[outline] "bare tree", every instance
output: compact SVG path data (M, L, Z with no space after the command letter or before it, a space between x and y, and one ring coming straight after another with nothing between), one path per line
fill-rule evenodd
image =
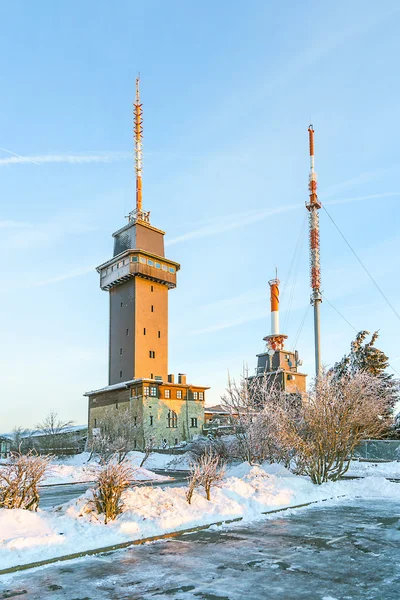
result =
M61 453L68 447L72 445L73 441L73 435L67 430L73 425L73 421L64 421L59 418L56 411L52 410L48 414L43 421L36 425L37 432L41 434L40 445L40 450L47 452Z
M153 438L151 438L146 442L145 447L144 455L142 461L141 460L139 467L143 467L145 463L148 459L153 451L155 442Z
M329 480L336 480L347 471L356 446L364 439L379 436L387 427L387 390L379 379L366 373L359 373L338 380L324 373L314 383L309 393L299 405L290 407L273 404L265 406L264 410L271 418L275 428L274 436L277 444L285 452L292 453L292 465L296 473L308 475L314 483L320 484Z
M32 436L32 431L28 429L23 428L22 426L14 427L12 432L11 443L11 450L18 453L25 454L31 451L35 448L34 438Z
M122 462L126 457L127 453L132 450L133 442L136 430L136 426L129 409L124 409L116 410L112 408L107 408L99 422L99 427L100 431L98 435L93 436L88 446L91 453L90 460L93 455L97 455L102 462L108 462L112 456L117 456L118 462Z
M120 462L110 461L101 468L97 476L96 486L92 491L92 502L97 514L105 514L105 525L110 520L115 520L118 515L123 511L123 505L122 494L129 486L134 477L134 472L132 467L125 459Z
M0 508L20 508L33 511L36 511L39 503L39 492L38 487L40 482L43 478L51 458L50 456L39 456L30 451L27 455L16 453L11 454L11 462L0 467Z

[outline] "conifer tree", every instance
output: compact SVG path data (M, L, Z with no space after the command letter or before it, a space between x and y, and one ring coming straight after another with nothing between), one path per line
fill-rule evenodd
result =
M371 332L362 329L357 335L354 341L351 342L351 346L350 353L343 356L343 358L332 367L331 373L335 379L339 380L343 377L351 377L360 372L365 372L377 377L384 382L387 391L388 405L388 410L391 411L399 398L399 394L400 388L398 380L394 379L393 375L386 372L387 367L389 366L389 359L386 354L374 345L379 336L378 330L372 334L370 341L366 341Z

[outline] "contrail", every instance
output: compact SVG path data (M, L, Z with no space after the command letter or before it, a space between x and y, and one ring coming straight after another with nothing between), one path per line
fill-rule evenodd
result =
M4 148L0 148L0 150L1 150L12 155L21 159L24 159L23 162L26 162L26 159L29 158L18 154ZM39 166L40 166L40 164L31 159L31 160L27 161L30 162ZM2 159L0 159L0 160L4 160Z

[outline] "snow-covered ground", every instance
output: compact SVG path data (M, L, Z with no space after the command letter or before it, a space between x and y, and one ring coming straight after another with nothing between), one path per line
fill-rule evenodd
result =
M400 478L400 461L382 462L364 462L352 461L349 469L346 475L352 476L365 477L372 476L394 478Z
M97 463L93 460L88 463L90 454L86 452L74 456L55 459L49 466L46 476L41 485L51 485L89 482L94 481L99 467ZM139 466L143 458L143 453L137 452L129 452L128 458L134 468L135 474L135 479L139 481L167 481L169 477L157 474L150 470L149 471L151 455L146 463L146 468ZM162 461L156 458L152 461L152 468L165 468L156 466L158 461L162 465L171 461L171 455L157 455L162 457Z
M104 519L96 515L90 510L90 490L84 495L54 510L34 513L22 510L0 510L0 566L4 568L132 540L239 517L248 522L260 519L263 512L283 507L331 498L331 502L341 502L340 497L353 498L384 498L400 500L400 485L379 477L367 477L363 479L343 481L316 486L311 483L308 478L295 476L282 467L275 465L252 467L244 463L228 470L226 477L220 488L212 488L212 499L209 503L201 490L195 492L190 506L185 499L185 487L138 487L127 490L124 497L126 507L117 520L104 526Z

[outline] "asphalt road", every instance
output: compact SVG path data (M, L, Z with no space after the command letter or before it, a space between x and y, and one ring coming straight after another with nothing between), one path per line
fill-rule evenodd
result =
M27 572L0 577L0 600L11 598L29 600L304 600L398 600L400 596L400 502L376 501L349 501L336 505L323 504L280 514L245 527L241 524L231 528L208 530L101 555L57 564Z

